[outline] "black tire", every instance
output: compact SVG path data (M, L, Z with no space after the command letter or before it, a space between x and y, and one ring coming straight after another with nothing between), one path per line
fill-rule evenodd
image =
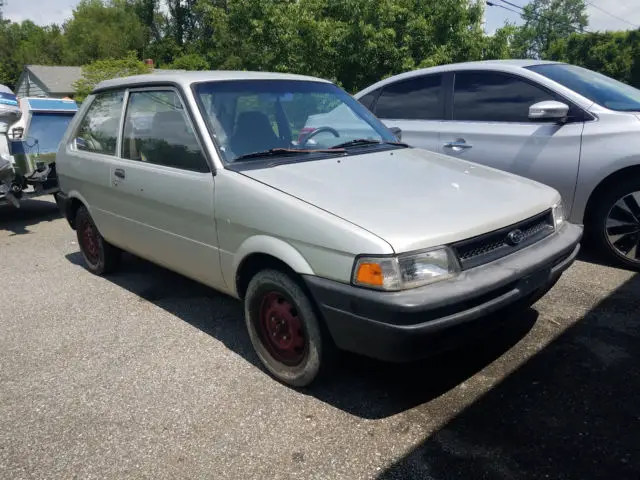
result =
M591 247L607 261L615 266L638 271L640 267L640 204L636 210L635 214L628 218L630 224L636 223L637 228L630 227L629 234L624 234L625 239L613 241L609 239L608 232L615 232L607 229L607 222L610 216L629 215L621 211L616 204L636 192L640 192L640 178L629 178L613 186L599 195L594 201L594 205L585 222L586 235ZM636 246L636 258L633 259L623 253L633 242ZM632 255L632 250L628 253Z
M295 387L304 387L310 384L322 373L326 372L333 363L337 351L332 340L326 332L313 306L312 302L298 283L285 273L275 270L263 270L255 275L250 281L244 301L245 309L245 321L251 342L259 358L269 373L282 382Z
M97 275L101 275L110 273L114 271L119 267L121 256L121 250L105 241L97 228L86 207L83 206L78 209L75 220L75 226L79 247L85 261L85 265L89 271Z

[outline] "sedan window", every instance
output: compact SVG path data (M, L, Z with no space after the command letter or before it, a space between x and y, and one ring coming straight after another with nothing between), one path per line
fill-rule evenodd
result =
M570 89L596 103L609 109L617 111L640 111L640 90L601 74L575 65L557 64L543 64L527 67L527 68L556 82Z
M549 100L557 100L554 96L530 83L511 75L495 72L471 72L456 72L455 77L453 108L453 120L462 121L503 122L529 122L529 107L538 102Z
M384 88L376 104L375 113L379 118L388 119L429 120L436 120L443 119L443 102L442 75L430 75L396 82Z

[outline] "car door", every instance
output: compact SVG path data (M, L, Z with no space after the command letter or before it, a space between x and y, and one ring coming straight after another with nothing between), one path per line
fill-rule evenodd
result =
M444 119L444 101L443 74L430 74L401 80L385 85L375 99L370 94L362 98L361 102L375 114L388 128L399 127L402 132L402 141L413 146L433 151L438 151L440 146L439 131L439 125Z
M503 72L502 71L456 71L453 77L453 96L448 98L447 108L451 121L443 122L440 126L441 142L440 149L442 153L493 167L536 180L556 188L561 194L567 208L571 208L577 179L582 133L584 126L584 112L556 94L526 78ZM546 100L555 100L570 104L569 120L564 123L556 121L531 121L528 114L530 105Z
M214 178L209 164L200 145L191 120L178 91L173 88L130 89L126 99L127 104L123 122L119 157L113 161L109 172L112 192L111 209L121 220L119 239L122 247L144 258L214 287L225 287L221 274L214 211Z
M87 104L79 114L79 120L64 151L64 161L58 162L57 173L61 187L68 193L79 195L88 208L95 223L101 233L109 242L117 244L120 230L119 219L113 215L112 203L112 191L109 179L112 162L116 159L119 127L123 110L125 91L124 90L109 91L93 95L87 100Z

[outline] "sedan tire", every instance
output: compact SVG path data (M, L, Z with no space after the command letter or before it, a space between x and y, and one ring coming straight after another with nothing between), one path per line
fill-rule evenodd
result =
M596 201L596 205L585 226L590 239L597 251L603 253L611 263L621 267L640 271L640 180L632 178L618 184L604 193Z

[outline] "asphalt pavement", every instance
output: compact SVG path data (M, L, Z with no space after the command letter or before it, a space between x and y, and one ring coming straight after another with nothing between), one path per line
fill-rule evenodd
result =
M503 326L494 336L426 361L407 365L390 365L346 354L331 379L306 391L296 391L273 380L260 367L248 341L238 303L196 283L128 255L121 271L103 279L84 270L75 235L48 199L27 202L20 211L0 207L0 479L378 479L640 479L640 275L602 265L584 255L549 294L524 314L502 319Z

